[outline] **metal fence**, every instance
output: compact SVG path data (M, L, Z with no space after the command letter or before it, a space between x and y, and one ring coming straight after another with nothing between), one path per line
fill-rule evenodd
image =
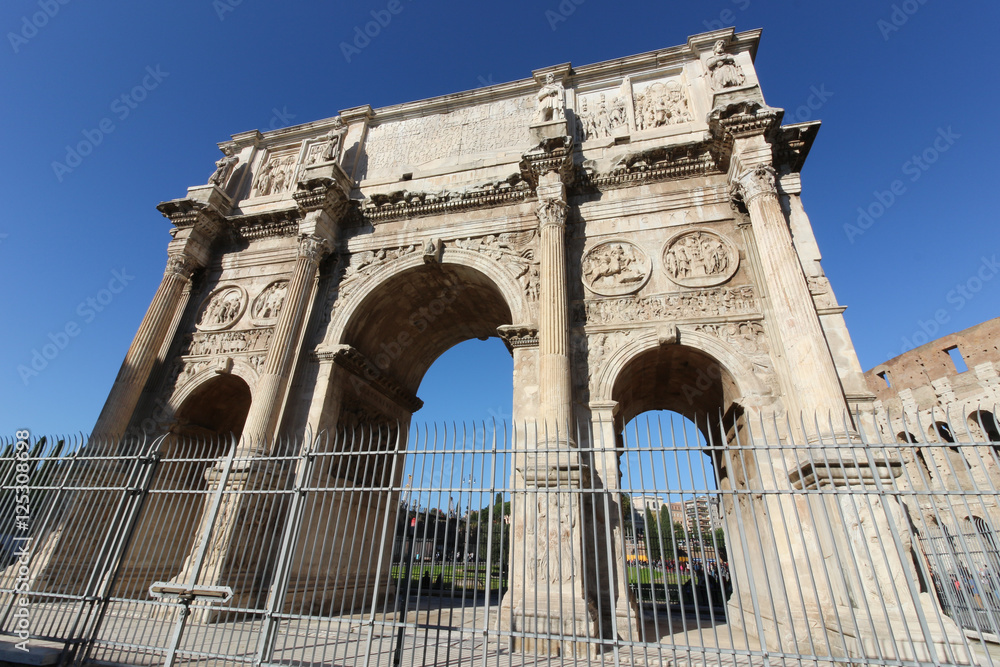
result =
M985 442L956 427L947 431L952 441L896 442L859 418L809 426L745 416L728 421L640 420L622 431L613 424L587 424L570 433L482 424L457 428L385 428L274 444L265 456L232 440L187 440L172 436L116 445L50 438L0 441L0 634L27 657L51 648L65 664L362 665L498 664L730 665L827 664L994 664L1000 615L999 507L1000 443Z

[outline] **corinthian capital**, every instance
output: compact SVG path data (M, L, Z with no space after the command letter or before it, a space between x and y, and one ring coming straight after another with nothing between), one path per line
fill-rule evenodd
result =
M567 204L560 199L545 199L538 202L536 209L536 214L543 228L550 225L565 226Z
M768 195L777 196L775 171L770 165L760 164L744 172L736 181L733 186L733 194L744 202L749 203L758 197Z
M299 238L298 256L318 265L321 260L331 251L330 243L325 239L315 235L306 235Z
M168 255L168 259L165 271L165 276L176 275L188 280L197 267L197 262L191 257L185 254L179 253Z

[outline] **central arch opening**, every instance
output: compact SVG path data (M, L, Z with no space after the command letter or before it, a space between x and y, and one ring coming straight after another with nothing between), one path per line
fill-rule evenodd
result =
M733 594L725 516L733 512L732 497L724 493L743 481L746 473L727 450L728 442L736 437L741 415L740 393L732 374L705 351L682 345L661 345L637 355L623 367L614 384L612 398L620 405L616 420L619 448L619 487L621 491L622 531L620 550L631 602L641 623L640 634L650 641L693 630L691 617L725 623L727 599ZM683 615L694 607L700 613Z
M385 489L381 509L388 529L380 589L393 591L385 600L389 612L399 604L401 612L447 606L454 597L472 605L502 594L509 551L509 532L502 519L511 506L504 494L510 474L503 420L511 418L514 372L510 353L498 336L497 328L514 323L504 290L478 268L446 263L428 263L400 271L369 292L354 310L339 340L365 358L363 373L338 368L340 399L337 431L361 433L374 429L383 436L368 443L351 440L359 455L339 458L338 465L374 471L341 486ZM380 454L398 444L405 444L405 455ZM371 554L360 553L346 560L368 563ZM350 503L356 494L350 490L340 496ZM339 469L330 472L337 479L349 476ZM309 539L331 540L317 535ZM359 506L368 501L358 496Z

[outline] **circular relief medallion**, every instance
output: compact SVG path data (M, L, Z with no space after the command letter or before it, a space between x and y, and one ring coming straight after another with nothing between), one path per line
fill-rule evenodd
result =
M247 298L245 291L242 287L231 285L219 288L206 298L202 305L196 328L203 331L215 331L229 328L240 318L246 308Z
M288 281L283 280L270 283L254 300L250 310L251 319L254 324L270 324L276 320L283 306L287 291Z
M672 281L682 286L691 287L705 287L718 285L730 280L738 268L739 256L737 250L727 239L713 232L705 231L687 231L674 236L665 245L662 257L665 271Z
M605 296L618 296L634 293L644 286L651 274L651 262L649 257L637 246L630 242L622 240L613 240L597 244L585 254L582 263L582 276L585 286L594 293Z

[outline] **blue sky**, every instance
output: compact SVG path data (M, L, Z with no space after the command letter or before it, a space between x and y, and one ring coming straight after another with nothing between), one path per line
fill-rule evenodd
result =
M0 219L3 343L0 347L0 434L27 427L39 434L90 430L162 274L169 226L154 207L207 180L220 154L215 144L248 129L264 130L324 118L363 103L378 107L528 77L531 70L568 61L580 65L681 44L692 34L731 25L738 30L764 28L756 66L769 104L787 109L786 121L819 117L825 122L804 171L804 201L815 228L827 272L842 304L864 369L895 355L915 341L959 330L997 315L1000 283L993 261L1000 248L995 199L998 143L996 34L1000 9L996 3L931 0L850 0L834 3L750 0L641 3L568 0L466 3L399 0L401 9L362 50L343 49L374 13L384 19L389 2L174 0L168 3L62 0L6 0L0 7L0 80L6 93L0 100L5 156L0 166L4 213ZM497 341L473 341L451 350L431 369L420 392L427 405L420 418L483 419L510 414L510 359ZM59 350L34 376L20 372L50 342ZM867 229L852 235L845 225L857 225L859 207L873 216ZM72 157L65 147L91 143L89 154Z

